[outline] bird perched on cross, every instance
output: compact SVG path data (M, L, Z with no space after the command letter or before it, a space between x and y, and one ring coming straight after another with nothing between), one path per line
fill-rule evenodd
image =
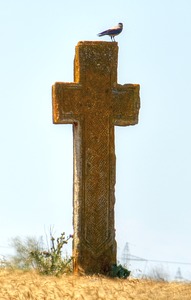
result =
M115 38L114 37L122 32L123 28L123 24L122 23L118 23L118 25L109 29L106 30L98 34L98 36L110 35L108 36L110 36L112 41L115 41Z

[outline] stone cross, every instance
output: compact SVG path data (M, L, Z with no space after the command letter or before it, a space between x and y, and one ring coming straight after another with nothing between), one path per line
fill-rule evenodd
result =
M125 126L137 124L140 105L139 92L139 85L127 84L123 85L117 84L118 46L116 42L108 42L86 41L84 42L79 42L76 47L74 63L74 82L70 83L56 82L53 86L53 122L56 124L73 124L73 155L74 159L73 164L73 219L74 235L73 244L74 272L81 274L93 274L97 273L108 274L113 264L116 264L116 248L114 220L115 188L115 156L114 133L114 126Z

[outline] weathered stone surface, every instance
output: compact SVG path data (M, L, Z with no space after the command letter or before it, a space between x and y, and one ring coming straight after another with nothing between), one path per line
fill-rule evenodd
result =
M116 263L116 247L114 223L115 183L115 158L114 135L114 125L123 126L138 124L138 115L140 106L139 91L139 85L128 84L120 85L117 82L118 47L116 42L87 42L79 42L76 48L74 64L74 83L62 83L58 82L53 85L53 122L56 124L73 124L74 148L74 177L73 216L74 236L73 245L74 267L75 272L80 273L107 273L112 265Z

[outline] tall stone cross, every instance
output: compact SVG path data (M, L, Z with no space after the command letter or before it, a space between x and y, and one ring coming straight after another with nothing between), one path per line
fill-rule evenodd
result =
M137 124L140 105L139 92L139 85L127 84L123 85L117 84L118 47L116 42L108 42L86 41L84 42L79 42L76 48L74 63L74 82L70 83L56 82L53 86L53 122L56 124L73 124L73 194L73 219L74 235L73 244L74 272L82 274L100 273L107 274L111 268L112 264L116 264L116 248L114 220L115 188L115 156L114 133L114 126L125 126Z

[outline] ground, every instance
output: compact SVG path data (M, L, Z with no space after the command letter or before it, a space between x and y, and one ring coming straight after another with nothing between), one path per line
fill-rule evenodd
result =
M147 280L127 279L110 279L99 276L91 276L79 277L72 275L64 275L59 278L47 276L41 276L33 272L13 271L1 269L0 272L0 300L28 300L32 299L39 300L53 300L62 299L67 300L71 299L82 300L82 299L89 300L115 300L113 299L122 300L132 299L141 300L185 300L191 300L191 284L185 283L178 283L156 282Z

